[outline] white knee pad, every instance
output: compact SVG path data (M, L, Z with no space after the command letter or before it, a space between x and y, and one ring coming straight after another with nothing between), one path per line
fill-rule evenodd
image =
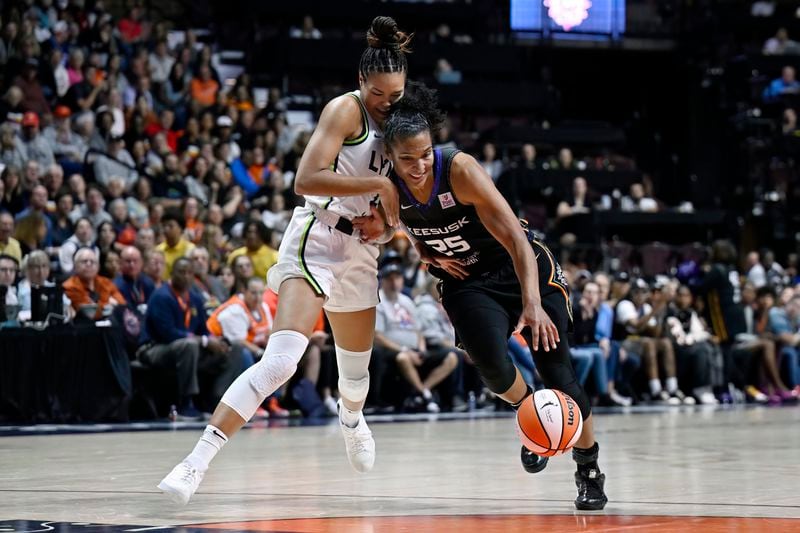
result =
M243 420L249 421L266 397L265 395L255 389L251 383L252 376L257 370L257 365L253 365L243 372L229 387L221 399L221 403L223 403L240 415Z
M335 347L339 372L338 388L342 397L352 402L357 403L363 402L366 398L369 390L369 375L368 368L370 359L371 351L357 352L346 350L338 346Z
M255 369L250 376L250 382L255 389L266 397L271 394L292 377L308 345L308 338L299 332L288 330L283 330L274 333L270 336L267 347L261 361L253 367Z

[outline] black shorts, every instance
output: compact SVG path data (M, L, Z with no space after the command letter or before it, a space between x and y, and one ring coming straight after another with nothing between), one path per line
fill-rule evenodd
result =
M487 296L503 309L509 317L514 317L507 329L506 337L510 336L522 312L522 288L515 271L513 263L510 257L508 261L492 272L466 280L459 280L448 277L442 280L439 288L443 304L455 327L454 315L461 316L465 314L458 311L480 308L483 299ZM559 335L566 340L565 332L572 331L572 311L567 283L560 265L546 246L538 241L532 240L531 245L537 261L540 294L543 307L559 330ZM468 297L466 301L462 300L461 294L479 294L477 302ZM455 332L459 335L458 326Z
M492 272L466 280L444 279L441 285L442 303L454 326L458 340L477 367L484 381L493 392L501 394L509 390L516 377L516 370L507 352L508 340L522 313L522 289L510 257L508 261ZM572 315L568 288L560 267L547 247L537 241L532 241L531 245L537 258L540 294L543 308L557 328L560 340L556 349L547 352L540 348L531 352L537 369L547 387L564 391L575 399L585 418L591 413L588 399L578 383L571 363L568 339L572 324ZM533 346L530 328L525 328L522 333L529 346Z

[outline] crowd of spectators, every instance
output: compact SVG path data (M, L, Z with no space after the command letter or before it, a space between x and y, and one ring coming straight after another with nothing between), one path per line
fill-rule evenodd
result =
M175 391L167 391L182 417L195 418L212 407L235 377L258 359L269 335L278 298L263 285L297 197L293 193L293 175L311 132L288 124L286 99L273 87L264 106L256 105L251 79L246 72L229 83L219 78L210 44L200 42L192 31L168 32L165 24L151 22L140 3L131 3L123 17L112 17L101 2L27 2L4 12L0 42L3 98L0 102L0 303L11 323L32 320L31 290L56 287L63 320L116 319L131 359L151 370L175 374ZM737 277L733 257L710 255L707 263L685 266L690 275L649 280L631 278L627 272L590 272L565 263L573 288L575 331L573 356L577 374L599 405L626 405L645 401L677 405L742 400L777 403L795 400L800 389L800 297L796 259L783 270L768 251L748 258L749 269ZM384 252L369 405L372 409L437 411L465 409L488 402L488 395L438 302L435 284L407 242L399 235ZM311 416L335 412L336 380L332 343L322 316L298 373L284 390L268 400L259 415L286 416L288 406ZM576 158L567 146L542 159L532 143L522 145L518 159L500 157L494 144L484 144L479 161L501 189L525 173L552 170L584 171L634 168L630 159L599 156ZM574 177L571 194L556 198L555 224L598 208L648 212L662 209L647 178L630 186L627 196L620 191L597 195L584 177ZM510 339L509 352L532 383L539 381L521 336ZM530 206L515 206L541 230L551 230L546 213L537 223ZM297 32L300 37L316 39L319 33L309 18ZM444 133L442 145L454 142Z

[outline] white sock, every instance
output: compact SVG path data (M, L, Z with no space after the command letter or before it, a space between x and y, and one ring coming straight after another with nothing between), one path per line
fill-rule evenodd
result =
M652 395L654 396L659 394L662 390L662 388L660 380L656 379L650 379L648 383L649 383L650 390Z
M677 378L675 377L668 377L665 381L667 391L670 393L675 393L678 389L678 385Z
M350 428L354 428L358 425L360 418L361 411L353 411L347 408L346 408L343 403L340 412L340 419L342 423L346 426Z
M228 440L228 437L218 428L208 424L194 449L185 459L196 468L203 472L207 470L211 461L221 449Z
M429 401L429 402L433 400L433 396L430 390L426 388L424 388L422 394L423 398L427 401Z

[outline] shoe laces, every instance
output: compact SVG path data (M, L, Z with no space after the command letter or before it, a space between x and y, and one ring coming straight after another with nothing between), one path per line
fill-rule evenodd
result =
M180 478L182 482L188 483L193 485L196 481L198 470L194 467L187 463L182 463L183 470L182 468L181 478Z
M362 421L359 421L359 423L355 428L351 428L345 425L343 425L346 437L350 446L351 450L360 453L368 451L367 446L371 433L369 430L363 431L361 427Z

